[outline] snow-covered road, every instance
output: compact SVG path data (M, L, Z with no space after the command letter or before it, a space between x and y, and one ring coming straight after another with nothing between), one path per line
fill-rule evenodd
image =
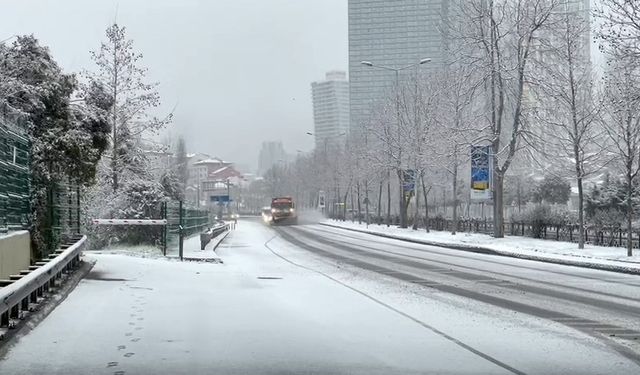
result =
M634 351L639 348L627 337L620 340L606 340L593 331L599 327L630 335L638 328L640 279L636 277L459 252L404 243L315 225L269 228L256 221L242 221L217 250L225 264L185 262L120 254L88 254L98 261L91 273L51 315L8 350L0 364L0 374L423 374L637 374L640 370Z

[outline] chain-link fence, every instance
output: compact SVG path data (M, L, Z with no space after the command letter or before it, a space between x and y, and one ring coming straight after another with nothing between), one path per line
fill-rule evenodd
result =
M6 232L10 230L28 229L29 207L29 186L30 182L29 165L29 142L25 134L21 134L16 130L9 129L4 123L0 122L0 232Z

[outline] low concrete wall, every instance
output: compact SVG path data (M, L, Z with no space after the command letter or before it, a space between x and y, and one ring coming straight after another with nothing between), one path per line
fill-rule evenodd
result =
M0 279L8 279L9 275L16 274L20 271L28 268L30 264L30 236L28 231L17 231L6 235L0 236Z

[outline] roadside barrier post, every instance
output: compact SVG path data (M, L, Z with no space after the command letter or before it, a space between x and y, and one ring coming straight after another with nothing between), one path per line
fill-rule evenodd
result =
M183 206L183 202L179 200L179 257L182 262L183 258L183 253L184 227L184 219Z

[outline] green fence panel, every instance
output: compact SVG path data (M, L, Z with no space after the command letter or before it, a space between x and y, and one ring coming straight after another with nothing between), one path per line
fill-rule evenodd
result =
M14 130L11 130L0 122L0 232L5 232L9 230L24 229L28 228L29 206L29 189L30 185L29 162L29 143L25 134L21 134Z
M211 226L214 220L214 216L210 211L191 207L188 207L179 201L172 200L165 203L165 217L167 221L164 238L164 242L165 254L181 255L181 245L184 239L203 232Z

